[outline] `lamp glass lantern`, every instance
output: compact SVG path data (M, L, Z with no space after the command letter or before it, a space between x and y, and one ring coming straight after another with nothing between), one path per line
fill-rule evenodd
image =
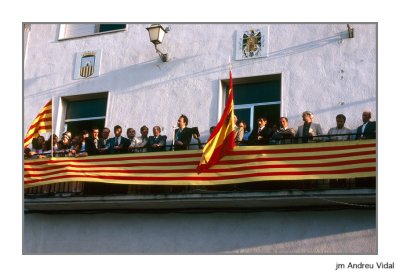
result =
M148 29L150 40L154 45L161 44L163 39L166 32L166 30L159 24L154 24L147 28L146 27L147 31Z

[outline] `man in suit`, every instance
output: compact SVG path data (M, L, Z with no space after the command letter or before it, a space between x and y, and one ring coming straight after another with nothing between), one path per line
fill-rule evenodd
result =
M260 117L257 119L258 123L258 128L254 128L249 137L248 142L251 145L265 145L269 144L269 140L272 136L272 132L271 128L267 127L267 123L268 123L267 119L264 117Z
M107 127L104 127L102 131L102 135L98 142L98 148L99 154L108 154L109 152L107 148L106 149L107 143L107 141L109 137L110 131L111 130Z
M188 123L188 118L184 115L182 114L179 118L177 124L178 128L175 132L174 150L187 150L190 144L192 136L192 133L191 129L187 127Z
M117 124L114 128L114 132L115 136L109 139L108 139L106 148L108 149L110 154L114 154L127 153L128 148L130 145L130 140L126 138L121 136L122 131L122 127L118 125Z
M297 132L296 137L298 137L300 142L306 143L309 142L321 141L324 139L321 137L314 137L317 136L323 135L322 129L320 125L320 124L312 122L314 117L313 113L310 111L306 111L304 112L303 112L302 116L304 123L303 125L299 126Z
M292 143L294 138L296 134L296 132L294 128L290 128L288 124L288 118L286 117L280 117L280 129L273 133L272 138L272 139L276 141L277 144L285 144Z
M369 110L365 110L362 115L363 125L362 125L357 128L356 135L356 139L375 139L376 137L376 122L374 121L370 121L371 117L371 111Z
M161 135L161 128L158 126L154 126L153 129L153 136L149 136L148 143L148 150L154 152L161 151L165 151L166 142L167 136L163 135Z
M100 147L99 140L99 130L97 127L93 127L95 128L92 128L91 136L86 140L86 150L89 155L95 155L99 154L99 145Z
M127 136L130 141L130 146L128 148L128 152L132 153L135 152L136 148L136 146L138 143L138 141L136 137L136 133L135 129L131 128L128 128L127 131Z

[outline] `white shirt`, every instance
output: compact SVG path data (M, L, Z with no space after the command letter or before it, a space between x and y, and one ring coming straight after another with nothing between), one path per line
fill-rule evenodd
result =
M366 126L369 122L365 122L367 123L363 124L361 132L361 134L363 134L365 130Z
M335 136L327 137L328 140L340 141L345 140L349 140L350 138L350 136L344 136L347 134L351 134L352 132L351 130L345 127L344 127L340 129L336 127L333 127L335 128L331 128L328 132L328 135L344 135L342 136Z

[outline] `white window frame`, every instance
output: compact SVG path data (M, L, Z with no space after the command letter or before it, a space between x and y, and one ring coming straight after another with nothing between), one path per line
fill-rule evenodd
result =
M89 120L104 119L107 126L107 116L109 108L110 103L109 99L110 95L108 90L103 92L96 92L84 94L73 95L69 95L60 97L60 105L58 117L57 121L60 124L56 124L57 128L56 132L60 138L62 132L66 132L66 127L68 122L80 121ZM66 112L68 103L76 101L88 100L98 98L99 96L103 97L107 99L106 111L104 116L82 118L66 119Z
M109 23L112 24L125 24L126 26L124 29L112 30L111 31L99 32L100 26L102 24L107 24L105 23L95 23L95 30L93 34L88 34L79 36L65 37L66 26L70 24L80 24L78 23L70 23L68 24L60 24L58 41L59 40L60 41L78 38L81 38L94 36L106 34L119 32L123 32L128 30L128 24L126 23ZM90 23L85 23L88 24Z
M276 101L272 102L254 103L248 104L234 105L234 110L245 109L250 109L250 118L249 127L248 125L249 130L253 130L254 114L254 107L259 106L264 106L281 104L281 101Z

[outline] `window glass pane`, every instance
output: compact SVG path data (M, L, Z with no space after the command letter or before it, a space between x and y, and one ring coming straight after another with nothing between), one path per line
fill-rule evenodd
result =
M105 116L106 114L106 105L107 103L106 98L102 98L98 99L94 99L78 101L70 102L67 105L66 115L66 119L72 119L85 118Z
M274 105L267 105L255 106L254 109L254 119L253 126L258 126L257 118L263 116L261 117L266 117L267 121L267 126L272 128L273 125L276 124L279 126L280 109L280 105L276 104Z
M255 103L259 103L280 101L280 80L275 80L271 81L259 83L240 84L234 85L234 104L237 105Z
M84 36L94 34L95 32L95 30L96 24L66 24L65 27L65 33L64 38L68 38Z
M90 120L78 121L70 122L66 123L67 127L67 131L71 132L72 136L79 135L80 135L83 130L87 130L91 135L91 131L93 127L97 127L100 131L101 136L101 132L104 127L105 119L99 119L97 120Z
M100 24L99 31L100 32L105 32L109 31L125 29L126 28L126 24Z

